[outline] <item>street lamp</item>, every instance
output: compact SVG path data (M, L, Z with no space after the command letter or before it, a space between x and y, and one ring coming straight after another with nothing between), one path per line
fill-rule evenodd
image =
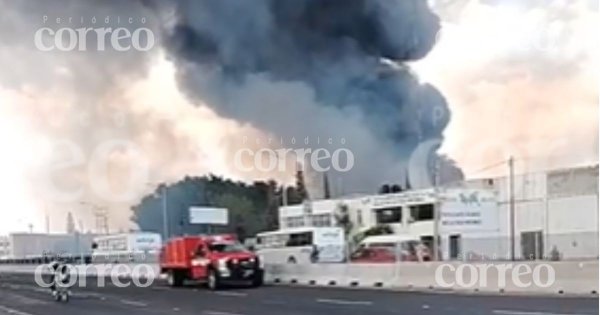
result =
M157 186L162 186L162 204L163 228L163 232L164 240L167 240L169 237L169 230L168 217L167 212L168 204L167 185L165 184L158 184L159 185ZM153 186L158 185L154 183L148 183L148 186Z

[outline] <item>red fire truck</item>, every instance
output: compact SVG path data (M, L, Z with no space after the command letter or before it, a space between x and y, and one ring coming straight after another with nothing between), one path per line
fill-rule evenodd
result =
M209 236L190 236L174 238L168 241L161 250L160 263L161 272L167 275L168 284L172 286L182 286L185 280L193 280L206 282L209 288L215 290L227 283L244 283L259 287L263 283L264 269L263 262L253 253L244 248L234 235L211 235Z

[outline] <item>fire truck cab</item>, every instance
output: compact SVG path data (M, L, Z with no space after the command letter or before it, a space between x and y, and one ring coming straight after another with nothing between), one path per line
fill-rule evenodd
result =
M161 251L160 260L161 273L166 275L167 281L170 286L181 286L187 280L192 280L205 282L209 288L215 290L228 283L239 283L243 282L253 286L259 286L263 284L264 269L263 262L253 253L247 250L237 239L234 235L225 234L223 235L195 236L189 236L174 238L166 242Z

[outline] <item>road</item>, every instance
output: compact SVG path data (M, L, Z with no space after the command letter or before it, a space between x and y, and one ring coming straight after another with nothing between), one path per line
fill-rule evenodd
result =
M98 288L93 281L88 281L86 288L74 288L72 300L66 304L54 302L46 289L36 286L32 275L0 274L0 315L81 315L107 314L116 315L158 314L195 315L298 315L302 314L345 315L352 314L443 315L447 314L458 315L559 315L563 314L582 315L598 314L598 298L543 297L471 295L461 295L454 293L428 293L301 287L267 286L256 289L234 288L213 292L198 286L173 289L158 283L146 288L134 287L118 288L110 284L103 288Z

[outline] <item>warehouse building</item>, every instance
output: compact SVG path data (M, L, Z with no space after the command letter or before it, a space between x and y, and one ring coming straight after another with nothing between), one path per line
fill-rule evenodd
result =
M92 245L95 234L83 234L79 233L67 234L26 233L11 233L6 239L6 253L5 258L12 259L21 259L55 255L72 256L89 256L92 252Z

